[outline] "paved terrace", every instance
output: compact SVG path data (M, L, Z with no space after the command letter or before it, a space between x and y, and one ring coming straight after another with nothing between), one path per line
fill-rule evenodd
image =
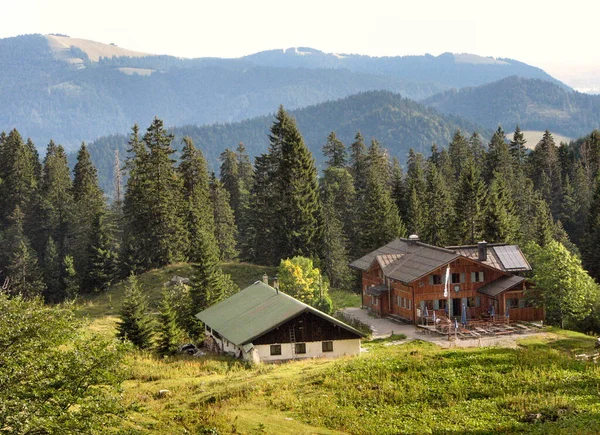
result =
M413 325L397 323L384 318L378 318L371 315L366 310L361 308L350 307L343 310L346 316L355 318L371 326L373 333L372 338L379 338L388 337L392 334L405 334L408 340L421 340L431 342L443 347L476 347L495 346L517 348L516 341L521 338L538 334L540 332L526 333L518 333L496 337L492 336L482 336L481 338L469 339L461 339L455 340L451 333L451 342L444 336L424 333L420 331Z

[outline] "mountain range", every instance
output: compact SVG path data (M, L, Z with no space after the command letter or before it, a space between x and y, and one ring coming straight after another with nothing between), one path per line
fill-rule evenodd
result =
M512 76L541 79L569 93L568 88L538 68L511 59L496 59L467 54L444 54L437 56L372 57L348 54L331 54L308 48L299 48L266 51L235 59L206 58L184 59L171 56L158 56L135 52L112 45L72 38L65 35L25 35L0 40L0 130L18 129L42 148L51 138L71 150L82 141L91 141L103 135L124 133L135 123L148 124L155 115L162 118L167 125L204 125L216 123L230 123L274 112L281 103L288 109L300 108L371 90L387 90L415 100L422 100L452 88L475 87Z

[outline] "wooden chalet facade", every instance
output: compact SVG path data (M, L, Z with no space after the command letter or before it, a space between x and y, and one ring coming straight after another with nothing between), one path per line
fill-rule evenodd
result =
M336 357L346 355L358 355L360 351L360 340L363 334L346 324L258 280L253 285L195 315L205 324L205 332L207 339L215 349L256 363L319 357Z
M507 316L514 321L533 321L544 320L543 308L534 308L527 303L523 292L533 284L518 274L532 269L518 246L481 243L473 246L437 247L420 242L415 235L407 239L397 239L351 263L350 267L362 273L362 305L379 317L393 317L412 323L418 323L427 314L461 319L464 311L467 319L478 319L490 316ZM444 296L445 278L449 272L449 298Z

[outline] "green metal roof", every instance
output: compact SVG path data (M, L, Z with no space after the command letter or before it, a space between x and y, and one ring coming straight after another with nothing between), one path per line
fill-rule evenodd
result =
M243 290L197 314L196 317L229 341L235 345L242 345L247 343L282 324L303 312L307 311L326 319L339 326L362 337L362 333L342 322L260 281L258 281Z

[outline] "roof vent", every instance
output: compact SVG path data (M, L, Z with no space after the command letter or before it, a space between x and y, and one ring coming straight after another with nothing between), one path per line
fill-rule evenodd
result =
M478 260L483 262L487 260L487 242L485 241L481 241L480 243L479 241L477 245L478 249Z
M413 234L408 237L408 245L411 246L415 246L419 239L418 235L414 234Z

